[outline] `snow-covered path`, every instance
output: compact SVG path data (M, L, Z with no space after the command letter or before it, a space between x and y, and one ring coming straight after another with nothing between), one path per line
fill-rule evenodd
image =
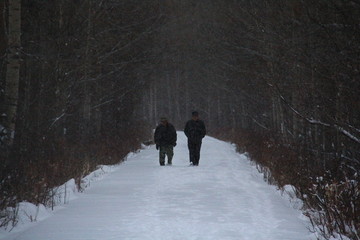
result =
M307 231L306 221L301 219L299 212L289 207L287 202L270 186L263 182L262 177L250 164L245 156L237 154L232 145L207 136L203 142L199 167L189 167L186 140L182 132L178 132L178 145L175 149L173 165L160 167L158 163L158 152L153 146L134 155L101 180L92 183L86 191L52 216L43 221L36 223L25 231L11 234L7 236L7 240L139 240L211 240L231 240L302 240L311 239L311 234Z

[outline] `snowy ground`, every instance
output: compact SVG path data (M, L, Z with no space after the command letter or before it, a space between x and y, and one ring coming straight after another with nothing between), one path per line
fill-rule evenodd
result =
M44 219L8 233L0 230L0 239L13 240L145 240L212 240L303 240L314 239L314 235L310 234L307 228L309 224L299 211L291 208L289 202L276 191L274 187L263 182L263 178L250 163L244 155L237 154L233 145L208 137L204 139L201 154L200 165L196 167L189 167L186 140L182 132L178 132L178 144L175 149L173 165L160 167L158 163L158 152L153 146L134 155L121 165L115 167L111 173L105 175L101 180L94 182L82 193L65 205Z

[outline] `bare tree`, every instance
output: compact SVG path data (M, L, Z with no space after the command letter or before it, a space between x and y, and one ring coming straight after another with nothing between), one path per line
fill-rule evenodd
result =
M17 108L18 104L19 86L20 71L21 53L21 0L15 0L13 1L9 1L8 6L9 11L8 24L8 45L7 62L6 77L5 96L5 100L7 108L6 115L7 113L7 127L11 134L10 141L10 146L13 142L15 131L15 127Z

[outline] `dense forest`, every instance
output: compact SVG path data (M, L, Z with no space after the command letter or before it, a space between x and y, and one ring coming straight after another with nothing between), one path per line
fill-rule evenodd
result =
M21 201L50 205L54 194L52 189L71 178L78 180L101 164L114 164L120 162L126 154L139 148L141 143L152 138L152 131L160 117L165 116L181 131L192 110L197 110L207 125L210 135L236 143L240 152L246 152L269 183L282 187L290 184L295 187L299 198L304 202L304 212L312 221L314 227L326 240L338 233L353 239L360 239L360 48L360 0L209 0L205 1L153 0L62 0L54 1L32 0L0 0L0 195L0 210L1 226L16 223L16 204Z

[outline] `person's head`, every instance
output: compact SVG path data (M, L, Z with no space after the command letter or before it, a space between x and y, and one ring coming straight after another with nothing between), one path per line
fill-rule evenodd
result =
M165 125L169 122L168 121L166 117L161 117L160 119L160 123L164 125Z
M194 120L198 120L199 118L199 113L197 111L193 111L192 114L192 119Z

